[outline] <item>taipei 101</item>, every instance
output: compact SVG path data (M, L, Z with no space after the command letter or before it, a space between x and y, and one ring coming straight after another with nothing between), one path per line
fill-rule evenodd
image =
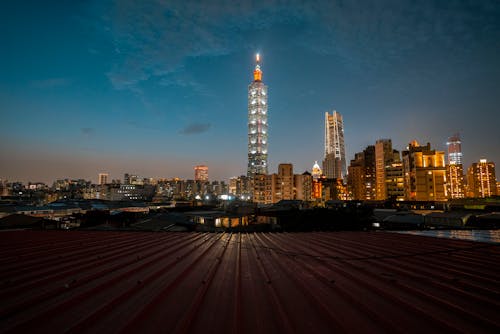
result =
M0 69L0 333L207 333L498 333L500 329L500 179L495 167L500 161L499 109L500 91L500 2L493 0L419 1L270 1L92 0L83 2L12 2L3 4L0 16L2 54Z

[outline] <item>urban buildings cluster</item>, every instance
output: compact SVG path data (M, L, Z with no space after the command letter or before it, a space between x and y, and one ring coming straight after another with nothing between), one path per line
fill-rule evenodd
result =
M123 181L110 178L108 173L99 173L97 185L85 180L56 180L51 187L42 183L11 183L0 179L0 195L14 197L41 204L65 198L148 201L157 202L176 200L238 199L252 201L258 204L270 204L285 200L298 200L321 203L328 200L395 201L444 201L468 197L481 198L500 195L500 183L496 181L494 162L482 159L464 170L460 136L456 134L449 138L447 144L447 153L431 148L431 144L422 145L414 140L401 152L393 148L391 139L380 139L360 152L354 154L354 158L347 164L343 117L338 111L325 112L324 129L324 154L321 168L316 161L310 174L307 170L300 174L294 174L292 163L279 163L277 173L268 173L268 88L264 83L260 57L257 53L253 79L248 88L248 155L247 174L231 178L228 183L224 181L209 181L208 166L200 165L194 167L194 179L161 179L146 178L131 174L124 174Z
M451 137L447 143L448 157L446 161L444 152L432 149L430 143L421 146L417 141L413 141L401 153L393 148L391 139L380 139L357 154L347 167L343 118L339 111L325 112L324 134L324 157L321 169L316 162L311 173L293 174L293 166L289 163L283 163L278 166L278 173L268 174L267 167L267 111L267 86L263 85L259 54L257 55L253 81L248 87L248 175L252 189L247 190L254 202L261 204L275 203L284 200L343 200L444 201L468 197L489 197L499 194L499 185L496 181L494 163L482 159L468 169L465 183L462 161L461 141L458 134Z
M374 145L370 145L361 152L355 154L355 159L351 160L347 182L352 199L361 200L385 200L389 199L399 201L407 200L412 201L444 201L469 197L483 198L497 195L499 186L496 181L495 170L495 164L484 159L472 164L467 173L467 180L464 176L460 136L457 134L449 138L447 145L447 153L431 148L431 144L421 145L416 141L412 141L405 150L401 152L394 150L390 139L379 139Z

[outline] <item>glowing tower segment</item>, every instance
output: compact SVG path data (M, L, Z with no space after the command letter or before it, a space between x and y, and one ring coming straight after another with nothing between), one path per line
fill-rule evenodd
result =
M262 72L260 66L260 57L258 53L256 56L256 65L253 73L254 81L249 85L248 92L248 161L247 176L253 177L257 174L268 174L268 169L267 159L268 157L268 132L267 115L268 109L267 100L267 87L262 81Z

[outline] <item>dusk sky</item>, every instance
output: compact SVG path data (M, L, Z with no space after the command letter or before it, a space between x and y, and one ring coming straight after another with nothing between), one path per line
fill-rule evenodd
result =
M269 172L276 172L279 162L292 162L296 173L311 169L315 160L322 161L324 148L324 113L336 110L344 116L345 140L348 160L379 138L392 138L394 149L403 150L412 139L445 151L447 137L461 132L465 168L482 157L500 163L500 1L403 1L158 1L17 1L3 2L0 17L0 179L50 182L60 178L84 178L96 182L98 173L107 171L112 179L123 178L123 173L137 174L143 177L193 178L193 167L198 164L208 164L210 180L226 180L230 177L246 174L247 154L247 90L252 78L255 52L262 55L263 82L269 87Z

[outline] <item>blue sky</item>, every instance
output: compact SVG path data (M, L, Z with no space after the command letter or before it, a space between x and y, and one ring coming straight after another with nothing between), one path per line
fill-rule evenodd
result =
M500 103L500 5L499 1L311 1L304 4L300 1L120 1L18 1L4 4L0 16L2 54L0 65L0 179L50 182L57 178L84 178L96 181L98 172L109 172L111 178L123 178L123 172L135 173L145 177L172 177L193 178L193 165L208 164L211 179L224 179L246 173L247 120L247 87L252 79L255 52L260 52L263 59L264 82L269 86L269 149L270 171L275 171L279 162L293 162L295 172L310 170L314 161L323 159L323 113L336 110L343 115L348 159L379 138L392 138L394 147L401 150L414 138L444 151L447 137L458 131L462 134L465 167L483 157L500 163L499 107Z

